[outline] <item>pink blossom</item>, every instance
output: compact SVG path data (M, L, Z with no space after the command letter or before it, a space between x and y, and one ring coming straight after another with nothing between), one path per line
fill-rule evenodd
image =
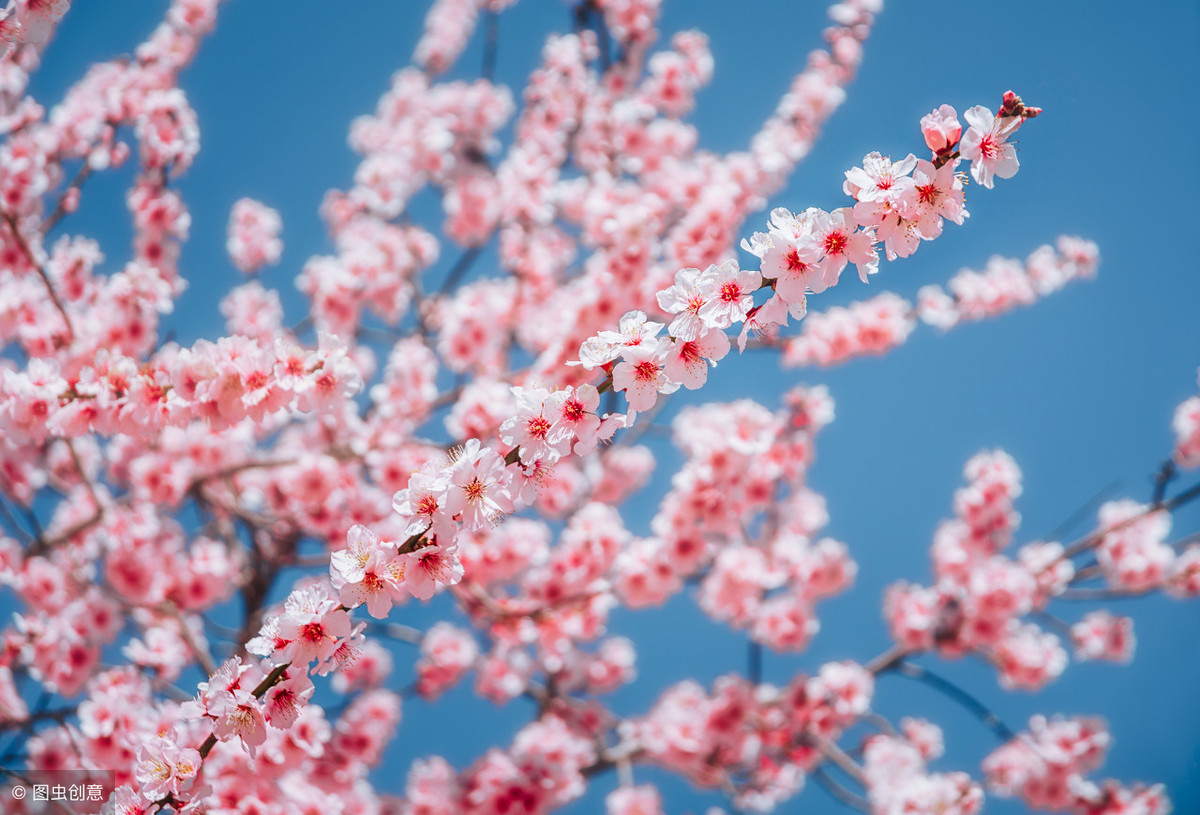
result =
M678 389L680 383L671 379L666 372L668 356L674 345L668 341L650 340L624 348L621 353L622 361L616 365L613 371L613 389L624 391L631 410L641 412L649 409L656 403L658 393L670 394Z
M447 623L437 623L427 632L421 643L421 658L417 664L417 687L422 696L434 698L458 681L473 664L478 655L478 647L470 633Z
M621 786L607 795L605 802L607 815L662 815L663 811L661 800L657 789L648 785L634 786Z
M960 152L963 158L971 161L971 174L976 182L989 189L993 188L995 176L1006 179L1015 175L1019 167L1015 148L1006 142L1021 124L1023 119L1019 117L1002 118L994 115L985 106L974 106L963 114L969 126L960 143Z
M935 155L946 152L958 142L963 128L957 118L957 113L951 105L943 104L919 121L926 144Z
M545 458L555 461L570 450L572 442L572 429L561 421L563 414L561 405L568 394L564 393L552 394L544 388L527 388L515 386L513 392L517 402L518 414L504 422L500 428L500 437L507 444L518 446L522 451L522 457L531 460Z
M878 257L872 236L866 232L856 229L857 224L853 212L848 208L843 208L830 213L820 212L814 213L811 239L816 242L823 255L817 266L823 288L836 284L847 263L854 263L863 282L878 270Z
M172 738L159 735L139 747L138 761L134 774L141 787L142 793L146 800L153 801L168 795L179 795L191 785L203 760L195 749L179 747Z
M716 279L694 268L685 268L676 272L674 284L668 288L660 291L656 294L659 305L665 312L677 315L668 327L669 333L677 340L687 341L696 339L707 327L700 315L701 309L717 295Z
M680 382L685 388L694 389L701 387L705 383L710 362L714 367L717 361L724 358L730 349L730 342L727 335L719 329L709 329L690 342L677 339L670 351L662 373L670 380Z
M237 201L232 208L228 227L227 250L235 265L243 272L254 273L263 266L277 263L282 253L282 242L279 237L282 221L278 212L253 199L243 198Z
M287 643L282 653L288 660L306 666L314 662L325 663L332 657L340 644L340 640L350 635L351 624L348 614L339 608L337 602L326 593L315 589L299 589L290 594L278 622L277 637Z
M498 454L489 448L483 447L477 439L470 439L456 452L451 468L446 503L446 512L453 516L460 516L466 530L476 530L496 523L514 508L508 488L511 474Z
M400 555L408 561L401 573L404 579L404 586L412 595L422 600L429 599L438 587L455 585L461 581L464 575L464 569L454 546L431 544L420 548L410 554Z
M1071 637L1075 647L1076 656L1081 659L1096 660L1108 660L1118 662L1128 662L1132 659L1135 643L1132 620L1127 617L1117 617L1105 611L1095 611L1088 614L1079 622L1071 627Z
M707 327L722 329L742 321L753 304L753 294L761 284L762 278L758 272L739 269L734 261L727 261L719 266L709 266L699 279L700 285L713 293L712 298L699 308L698 315Z

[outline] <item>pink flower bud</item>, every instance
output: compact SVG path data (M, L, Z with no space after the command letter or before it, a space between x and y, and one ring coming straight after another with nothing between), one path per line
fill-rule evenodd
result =
M920 123L926 144L935 154L944 152L957 143L962 131L962 126L957 117L956 111L952 106L943 104L937 109L922 118Z

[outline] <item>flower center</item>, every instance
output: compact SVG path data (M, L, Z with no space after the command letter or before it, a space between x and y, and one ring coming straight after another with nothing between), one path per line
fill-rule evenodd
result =
M552 424L544 417L540 415L529 419L526 424L526 430L530 437L544 440Z
M486 494L487 484L477 476L474 477L462 487L468 502L475 502L484 498Z
M418 514L426 516L430 516L439 509L437 498L433 494L427 493L420 498L417 505Z
M324 639L326 635L321 624L316 622L312 622L304 625L300 632L301 638L309 642L318 642Z
M660 370L658 365L650 361L645 361L635 364L635 377L640 381L652 381L656 379Z
M832 255L839 255L843 253L846 247L848 240L844 232L839 230L829 233L824 240L824 249L827 254Z
M577 399L568 399L563 405L562 412L565 419L572 422L576 422L581 420L585 413L583 405Z

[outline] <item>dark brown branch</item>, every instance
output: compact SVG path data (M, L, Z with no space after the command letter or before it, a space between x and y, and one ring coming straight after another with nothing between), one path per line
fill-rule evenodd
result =
M291 663L289 662L277 666L253 689L252 694L256 699L261 699L267 691L281 680ZM210 734L202 744L198 751L202 760L206 758L216 744L218 740L214 734Z

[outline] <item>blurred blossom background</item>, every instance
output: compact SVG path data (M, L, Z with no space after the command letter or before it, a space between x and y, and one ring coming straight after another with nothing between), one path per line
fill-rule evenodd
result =
M837 420L820 435L808 485L826 497L831 521L825 533L846 543L859 568L855 587L820 606L821 630L806 653L764 656L764 680L781 683L830 659L868 660L891 644L880 610L884 587L897 580L930 583L929 543L939 521L950 516L965 461L980 449L1004 448L1025 476L1018 544L1054 535L1070 540L1094 524L1096 496L1150 500L1152 475L1172 450L1172 410L1196 391L1200 349L1200 269L1194 256L1200 167L1191 154L1200 122L1194 89L1200 85L1200 6L1188 0L1137 6L1107 2L1012 0L1001 5L914 0L885 7L867 43L862 69L807 160L766 208L843 207L842 174L874 149L895 159L925 152L917 120L939 104L995 106L1010 87L1046 113L1019 132L1020 173L984 196L967 188L968 221L906 260L886 263L866 287L848 273L842 286L808 301L812 312L891 290L908 297L966 267L981 270L993 253L1020 258L1063 233L1096 240L1103 255L1099 276L994 321L964 325L943 336L925 325L886 359L861 359L833 369L780 369L777 353L751 352L722 361L701 393L680 393L658 420L666 423L686 403L752 398L776 410L782 393L799 382L829 386ZM334 3L231 0L181 82L200 119L202 151L179 185L194 220L179 266L190 286L165 324L182 344L224 332L218 301L240 278L225 253L225 229L233 201L249 195L280 211L284 221L282 263L263 272L263 284L282 291L289 325L305 316L305 304L292 281L308 257L332 248L317 211L326 190L348 186L358 160L345 143L351 119L371 112L394 72L410 63L428 3L374 0ZM1036 695L1001 690L994 670L978 661L918 660L971 691L1018 731L1034 713L1095 714L1106 718L1115 740L1100 776L1165 783L1179 813L1200 811L1200 604L1156 598L1113 602L1115 612L1133 615L1138 643L1134 664L1072 663L1064 676ZM828 24L823 2L663 0L660 45L681 29L697 28L709 36L717 70L691 117L705 149L744 150ZM618 714L644 713L667 685L692 676L702 683L747 666L745 637L707 619L686 591L658 610L614 613L610 633L631 636L638 651L638 680L607 698ZM505 746L533 709L521 698L500 709L474 696L468 680L433 704L412 700L376 779L380 789L399 793L412 760L437 753L461 769L490 746ZM131 51L163 16L165 0L121 4L77 2L68 12L30 88L48 106L95 61ZM997 744L989 730L933 690L897 675L877 682L876 709L889 716L922 715L945 727L947 755L931 767L979 773L979 760ZM560 0L522 0L500 16L496 77L519 96L547 34L571 28L571 7ZM132 233L123 199L137 162L95 177L69 230L97 238L116 265ZM641 535L681 458L664 436L645 435L660 462L651 483L628 504L627 525ZM694 790L675 776L636 766L634 778L660 784L667 812L695 811L724 803L719 794ZM407 603L390 618L422 628L456 612L442 596L430 604ZM478 77L485 37L482 25L447 79ZM439 201L426 192L408 210L412 220L437 233L442 217ZM616 780L610 773L566 812L596 813ZM795 807L834 812L839 805L812 783ZM497 274L493 241L471 273L478 278ZM397 654L396 687L411 679L412 650ZM446 243L432 279L447 273L459 252ZM1177 532L1196 530L1200 515L1194 508L1177 515ZM991 798L986 812L1023 813L1022 804ZM764 228L766 210L742 227L742 236ZM1072 623L1093 606L1080 602Z

